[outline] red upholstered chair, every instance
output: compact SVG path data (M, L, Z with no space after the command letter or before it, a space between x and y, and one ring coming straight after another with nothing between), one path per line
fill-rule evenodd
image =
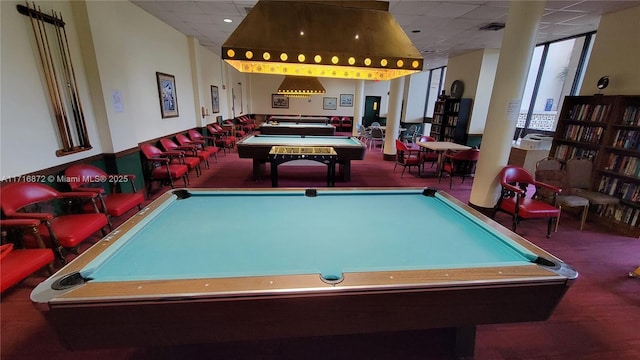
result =
M108 223L106 215L99 212L96 201L97 193L93 192L59 192L44 184L32 182L16 182L6 184L0 187L0 203L4 216L8 219L38 219L40 223L37 229L44 242L54 249L62 261L64 261L64 249L77 253L77 246L99 230L106 236L105 227ZM54 201L59 200L68 201L74 199L91 199L94 207L94 213L82 213L56 214Z
M222 125L229 127L231 127L235 129L235 135L233 134L228 134L226 135L233 136L244 137L248 134L247 133L246 131L242 130L242 125L240 124L235 124L232 119L228 119L223 121Z
M99 196L98 208L109 216L118 217L137 207L140 211L145 198L143 193L137 191L135 184L135 175L127 174L108 174L100 168L86 164L76 164L69 167L65 170L66 179L72 191L79 191L96 192ZM129 183L130 192L123 192L124 182ZM85 203L85 211L92 211L89 203Z
M176 143L170 139L164 138L160 140L160 144L163 149L168 152L182 152L184 156L179 159L172 160L173 163L182 163L187 165L190 170L194 169L196 173L196 176L200 176L201 172L200 164L201 160L197 155L197 149L193 146L181 146Z
M350 117L342 117L341 120L341 125L340 125L343 131L350 131L352 128L352 121Z
M227 138L232 141L232 142L234 146L237 141L237 137L233 135L228 131L223 128L223 127L216 123L213 123L209 125L209 126L213 127L217 132L222 134Z
M0 246L0 292L3 292L43 268L47 266L49 274L53 274L53 268L54 254L52 250L46 248L39 234L37 229L41 221L37 219L4 219L0 221L0 230L2 233L3 240ZM12 243L7 243L4 238L8 232L17 233L21 236L23 232L27 232L37 239L37 248L24 248L23 244L18 248Z
M336 132L337 131L340 129L341 125L341 121L339 117L337 116L332 116L329 123L336 128Z
M209 164L208 160L212 155L216 156L215 154L220 150L216 148L215 153L212 151L204 148L205 143L204 140L200 141L192 140L184 134L176 134L176 140L180 146L187 147L194 147L197 157L200 158L201 162L204 162L207 169L209 169ZM217 156L216 159L217 162Z
M146 168L148 180L148 188L147 192L150 193L153 181L157 181L162 185L168 182L173 189L174 187L174 180L177 179L182 178L185 187L189 184L188 173L189 167L183 163L177 162L175 160L180 160L183 156L183 152L164 152L152 145L148 144L142 144L141 149L147 165Z
M553 198L562 190L560 188L544 183L535 180L532 174L522 167L512 165L508 165L502 169L499 175L499 179L501 187L501 194L494 209L494 218L498 210L512 215L512 231L516 231L517 226L520 221L524 219L543 218L548 218L547 232L545 236L550 237L553 223L553 220L558 218L560 214L560 209L546 202L536 198L536 188L543 188L553 192ZM527 198L527 192L529 185L533 186L533 195ZM554 199L551 203L556 203Z
M433 165L437 163L438 159L438 154L434 151L429 150L423 148L423 150L421 154L422 158L422 171L424 171L424 163L429 162L431 162L431 167L433 167ZM417 141L420 142L424 142L435 141L437 140L433 137L429 136L424 136L423 134Z
M197 142L201 142L203 145L203 149L210 152L210 153L214 154L217 163L217 153L219 152L220 148L215 145L215 137L206 136L202 135L198 130L193 129L188 131L188 135L191 140ZM211 143L214 145L207 145ZM225 153L226 156L226 150Z
M228 136L225 132L219 130L211 124L207 126L207 130L211 135L213 139L215 145L223 149L223 150L226 155L226 149L232 149L235 144L235 137Z
M395 139L396 145L397 155L396 153L397 160L394 166L394 173L397 166L399 165L403 167L401 176L402 178L407 167L415 166L418 170L418 175L420 175L421 165L421 160L420 151L417 149L409 149L404 143L397 139Z
M454 176L460 176L463 183L466 177L473 177L475 173L476 165L479 156L480 150L476 149L468 149L466 150L447 152L444 155L442 170L439 176L439 182L441 181L443 173L449 174L450 189L452 188L452 184Z
M243 131L247 133L251 133L255 128L255 123L252 119L247 116L239 116L237 119L238 123Z

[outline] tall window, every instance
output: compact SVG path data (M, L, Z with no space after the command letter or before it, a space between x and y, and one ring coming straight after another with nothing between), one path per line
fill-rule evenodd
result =
M427 88L425 110L424 117L428 118L432 118L434 110L435 103L442 89L446 75L446 67L434 68L436 69L429 70L429 83Z
M558 116L564 97L570 95L575 95L580 87L593 42L594 33L591 33L539 45L535 48L526 84L516 130L514 138L522 137L528 133L547 132L555 131Z

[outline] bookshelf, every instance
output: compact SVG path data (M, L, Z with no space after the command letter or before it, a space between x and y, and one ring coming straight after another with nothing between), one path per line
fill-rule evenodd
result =
M636 236L640 235L640 96L613 96L596 95L592 96L574 96L566 97L560 115L550 155L564 161L577 157L591 158L594 163L592 190L619 197L620 205L599 206L591 209L602 220L615 223L622 232Z
M432 118L431 135L438 141L447 141L462 144L466 144L467 140L467 130L471 111L472 99L468 98L456 99L452 98L448 98L443 100L439 100L435 103L433 119Z

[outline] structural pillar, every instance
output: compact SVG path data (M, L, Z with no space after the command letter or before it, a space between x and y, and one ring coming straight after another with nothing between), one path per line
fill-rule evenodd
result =
M352 124L352 135L357 136L359 127L362 126L362 120L364 112L365 96L364 88L365 86L365 80L356 80L356 86L353 107L354 105L354 112Z
M400 77L390 81L388 113L387 118L385 136L383 160L396 160L396 153L395 140L398 136L401 120L402 102L404 90L404 77Z
M510 2L494 84L481 146L481 150L470 198L470 204L476 207L488 209L494 207L499 196L500 190L498 174L508 161L529 68L536 43L537 31L545 5L544 1L514 1Z

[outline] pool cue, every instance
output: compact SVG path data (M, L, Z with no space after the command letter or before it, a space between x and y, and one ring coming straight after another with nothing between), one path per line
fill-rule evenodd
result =
M40 20L35 18L34 13L36 13L35 4L34 5L34 11L29 12L32 28L34 33L39 55L41 62L52 108L55 116L58 129L62 138L63 148L65 151L69 149L69 141L64 130L63 119L61 118L57 103L56 102L53 87L55 86L52 82L44 52L44 45L40 43L43 41L41 32L42 32ZM30 10L31 8L27 1L27 6ZM36 31L36 20L38 28Z
M76 133L79 141L79 145L83 147L85 143L85 137L82 128L79 111L77 104L76 92L71 83L70 72L68 64L69 60L67 56L68 55L62 40L61 26L55 26L56 33L56 37L60 51L62 66L62 71L66 88L67 95L71 101L71 110L73 115ZM57 12L52 12L52 16L57 20L58 20Z
M58 126L62 140L63 151L67 152L73 149L73 141L68 126L66 114L64 110L64 106L61 101L58 85L58 80L51 55L51 50L49 47L49 37L48 39L46 28L44 28L44 19L40 10L40 6L37 10L38 17L37 18L38 29L40 33L40 38L42 42L43 58L43 67L48 75L49 82L51 85L51 97ZM36 8L34 2L34 11Z
M77 93L77 88L78 88L74 69L72 60L71 59L70 48L68 43L68 39L66 33L66 28L62 27L63 36L64 38L66 47L65 48L68 53L69 63L71 74L71 78L73 81L73 89L74 93L81 122L81 130L85 139L84 144L86 147L90 147L90 144L84 116L80 97ZM60 20L63 21L61 14L60 16Z
M66 144L64 147L66 151L73 150L73 140L69 126L64 104L60 91L57 73L53 62L53 58L49 44L48 37L44 23L44 17L39 6L38 9L38 13L40 18L39 27L43 35L43 39L45 54L45 59L47 60L47 64L50 68L54 87L55 101L57 102L61 121L63 125L64 134L62 138L66 138Z

